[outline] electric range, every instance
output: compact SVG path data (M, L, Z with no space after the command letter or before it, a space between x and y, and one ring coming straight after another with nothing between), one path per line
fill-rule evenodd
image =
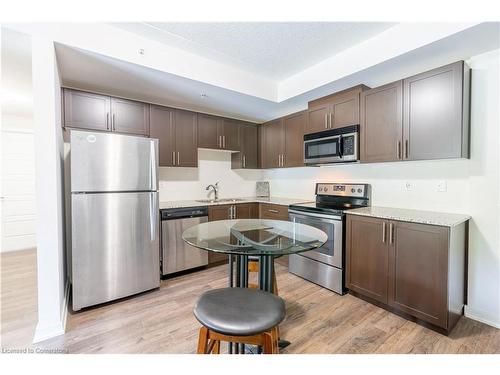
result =
M369 184L317 183L316 188L316 201L312 203L296 204L289 207L290 220L312 226L322 230L328 235L328 241L320 248L299 254L289 255L289 271L299 276L340 294L345 294L345 277L344 273L345 261L345 210L369 206L371 190Z

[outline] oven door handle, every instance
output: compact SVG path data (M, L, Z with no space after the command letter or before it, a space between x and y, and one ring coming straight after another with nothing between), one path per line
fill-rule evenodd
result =
M299 216L305 218L312 217L326 219L334 221L342 221L342 217L337 215L320 214L316 213L306 212L293 210L289 210L289 214L296 216Z

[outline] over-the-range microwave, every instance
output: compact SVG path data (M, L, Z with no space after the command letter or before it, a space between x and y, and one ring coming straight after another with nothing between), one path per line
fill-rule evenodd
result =
M304 163L307 165L316 165L334 163L357 162L359 159L359 124L345 127L323 131L316 133L304 135Z

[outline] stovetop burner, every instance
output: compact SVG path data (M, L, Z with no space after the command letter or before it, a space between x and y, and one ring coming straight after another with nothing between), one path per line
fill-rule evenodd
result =
M347 210L369 206L369 201L370 189L368 184L350 184L328 183L318 183L316 186L316 202L292 205L289 207L292 210L307 212L313 212L341 216Z

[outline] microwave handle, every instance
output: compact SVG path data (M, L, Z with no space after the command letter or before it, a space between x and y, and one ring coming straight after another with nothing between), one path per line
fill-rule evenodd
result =
M342 158L343 156L343 137L341 133L339 136L338 145L339 143L339 157Z

